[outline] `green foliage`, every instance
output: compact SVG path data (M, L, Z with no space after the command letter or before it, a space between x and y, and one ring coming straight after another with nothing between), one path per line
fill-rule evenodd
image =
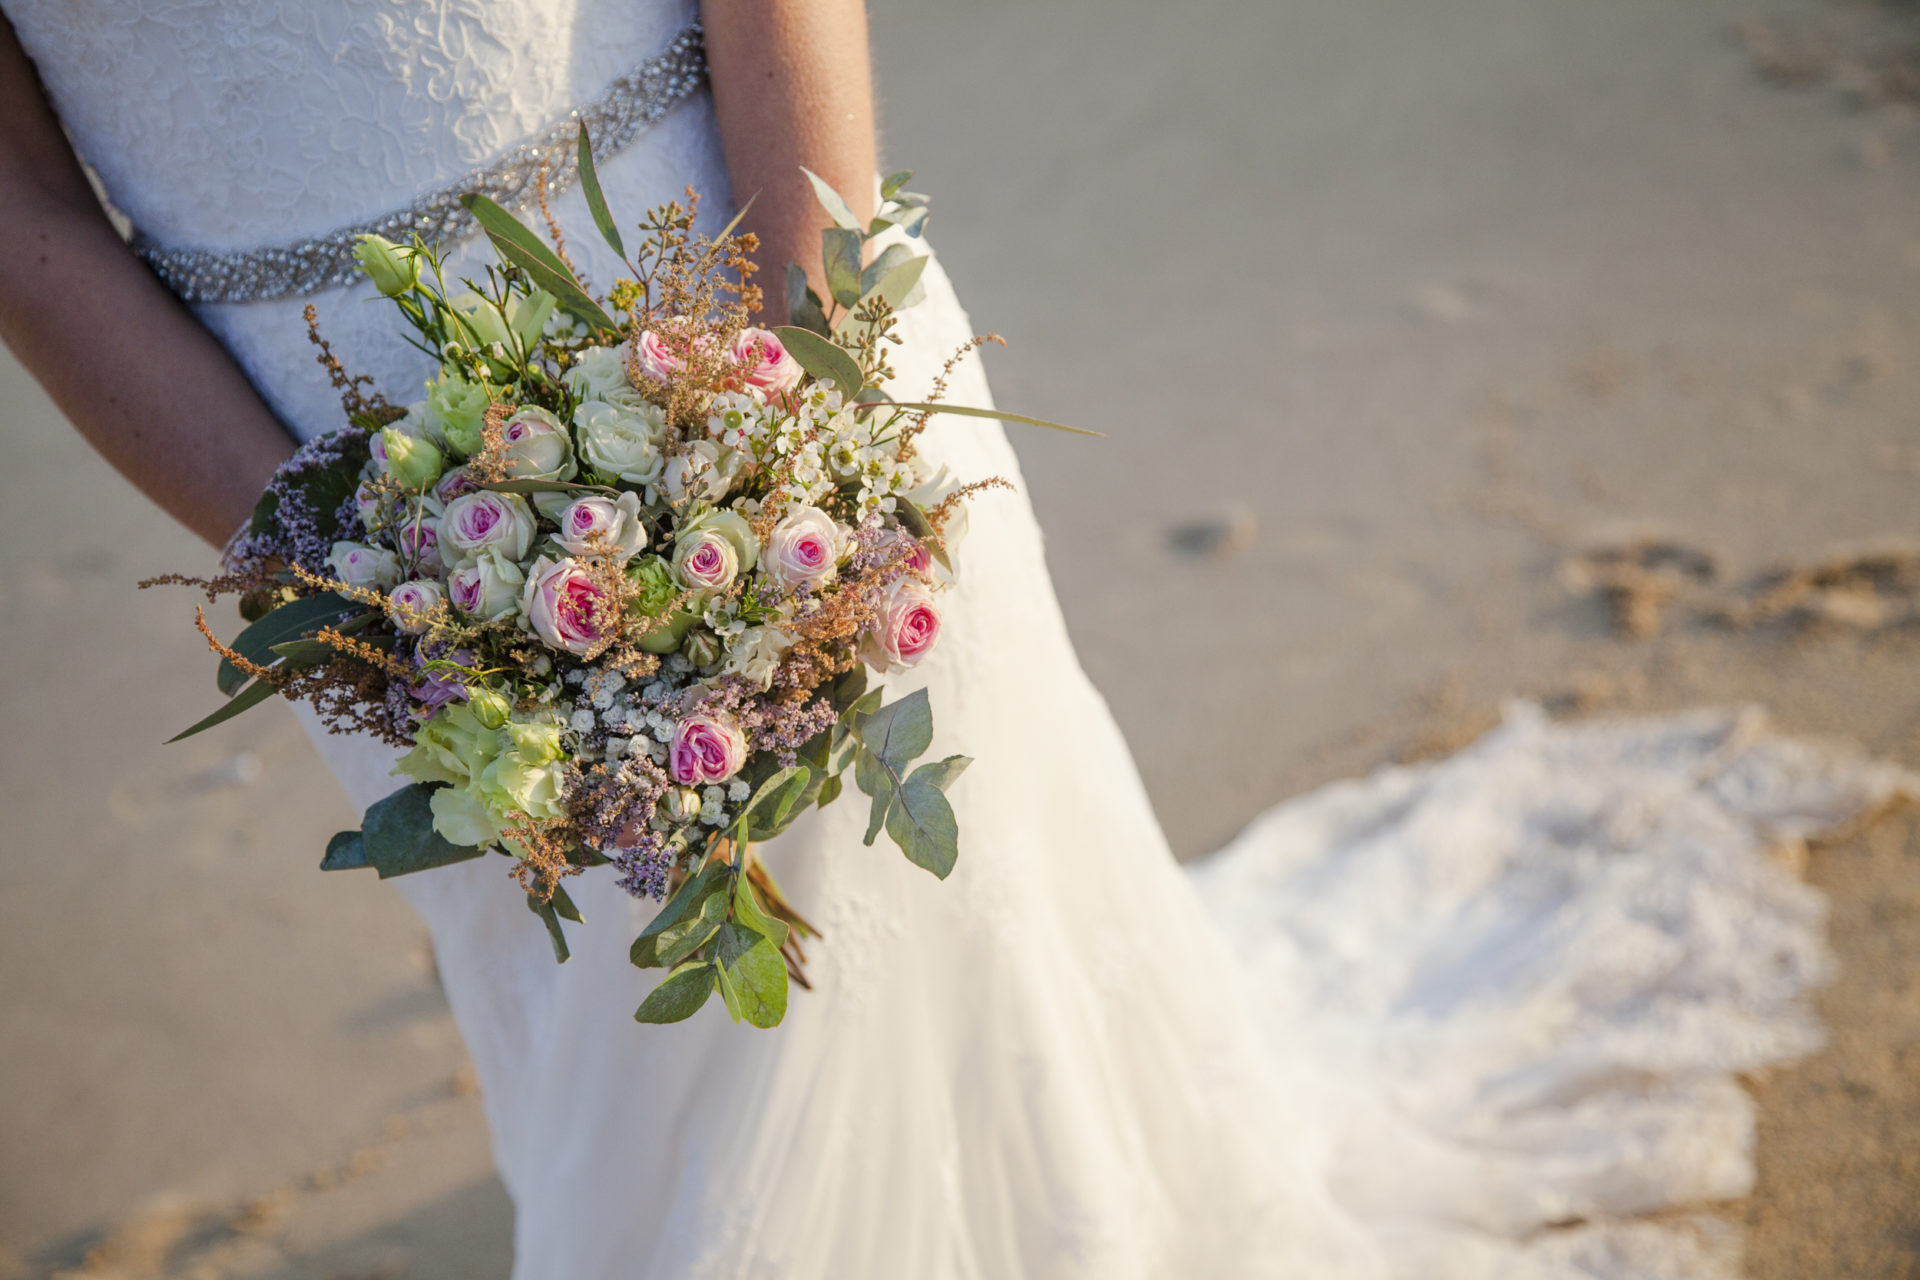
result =
M636 1011L635 1020L643 1023L664 1024L682 1021L690 1017L704 1005L715 986L715 965L700 961L690 961L676 968L645 999Z
M840 306L850 308L857 304L861 295L861 275L865 238L860 231L835 227L822 230L823 266L829 290Z
M788 974L780 952L768 936L741 924L729 923L721 927L712 948L721 993L731 1018L765 1030L779 1024L784 1017L788 998Z
M907 402L894 402L891 408L949 414L1018 423L1080 435L1105 438L1104 433L995 409L987 409L943 403Z
M448 865L480 856L484 849L454 845L434 830L431 804L432 786L415 782L374 803L364 814L362 834L367 864L375 868L382 879Z
M320 867L324 871L364 868L368 865L361 832L356 830L339 832L330 839Z
M804 328L786 325L773 331L787 351L810 374L816 378L834 383L846 399L851 400L859 394L865 383L865 375L859 365L847 351L832 341Z
M636 939L630 949L630 962L639 968L662 967L666 963L659 958L658 940L664 932L699 911L707 898L720 883L729 879L731 872L727 864L717 862L709 864L698 874L686 881Z
M483 195L471 193L462 197L462 204L473 213L503 258L524 271L532 284L552 295L559 306L593 329L618 332L619 326L587 293L563 262L537 235L501 206Z
M168 740L170 744L197 734L235 717L254 706L264 702L276 692L276 686L267 681L255 679L220 708Z
M625 259L625 250L619 233L606 202L595 169L586 126L583 122L579 130L577 150L580 184L592 217L603 238L621 258Z
M825 337L829 336L831 331L825 316L821 300L808 283L805 270L790 261L785 267L789 317L792 324Z
M230 646L245 659L260 666L272 665L277 657L290 661L287 655L275 655L275 647L310 635L323 626L340 624L352 614L366 612L364 607L330 591L297 599L274 610L240 632ZM247 676L230 659L222 658L217 675L217 685L221 693L231 696L246 682ZM332 650L317 659L324 662ZM303 661L292 665L309 665Z
M911 861L944 879L958 860L958 832L954 815L943 791L971 762L966 756L954 756L907 773L911 762L925 752L932 740L932 714L924 688L853 721L848 730L854 745L855 784L872 799L865 843L871 845L883 828Z
M838 228L860 233L860 223L853 213L848 203L834 188L818 175L802 166L802 170L812 185L818 199Z
M530 911L541 919L546 928L557 963L565 963L570 957L570 951L560 924L561 912L554 901L541 902L529 894L526 901ZM578 914L576 910L571 918L578 919Z

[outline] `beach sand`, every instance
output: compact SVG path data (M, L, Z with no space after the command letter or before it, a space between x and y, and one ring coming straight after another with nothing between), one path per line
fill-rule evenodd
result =
M1004 405L1104 429L1109 440L1017 437L1063 604L1086 666L1113 704L1178 853L1201 856L1273 802L1333 779L1466 745L1519 696L1567 716L1754 702L1781 726L1920 767L1920 84L1916 8L1806 0L1349 0L1327 5L894 2L873 16L889 156L937 198L934 237L978 324L1011 340L989 363ZM15 365L0 363L0 533L1 772L12 832L0 870L0 1277L505 1277L512 1233L470 1080L419 923L374 880L314 871L327 835L358 822L281 706L160 751L216 697L187 591L135 592L138 578L209 559L89 454ZM1806 874L1830 896L1840 977L1820 998L1832 1046L1759 1080L1761 1185L1727 1215L1748 1221L1755 1279L1920 1274L1920 820L1897 811L1805 852Z

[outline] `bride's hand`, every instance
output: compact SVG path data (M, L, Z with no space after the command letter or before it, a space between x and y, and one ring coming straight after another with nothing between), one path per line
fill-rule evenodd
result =
M831 224L799 167L812 169L840 192L863 222L872 216L876 159L866 18L862 0L703 0L702 7L713 97L735 200L755 200L741 226L759 237L757 282L766 293L762 324L786 323L785 264L791 260L807 268L815 290L824 298L828 292L820 275L821 230Z
M123 243L92 193L10 24L0 17L0 245L0 337L90 443L145 494L216 547L241 524L276 467L294 444L226 351Z

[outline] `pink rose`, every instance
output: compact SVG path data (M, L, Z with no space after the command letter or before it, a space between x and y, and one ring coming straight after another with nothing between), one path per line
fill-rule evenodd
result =
M467 493L476 491L478 487L471 477L465 466L457 466L445 472L433 488L433 496L443 504L449 503L455 498Z
M609 611L610 599L571 558L554 561L543 556L536 560L527 576L521 604L531 629L550 647L578 654L587 653L604 638L603 624L612 620L602 614Z
M677 722L670 745L669 766L673 780L684 785L700 785L724 781L739 771L746 759L746 742L738 727L730 719L697 712Z
M403 560L414 566L416 572L438 573L444 568L439 552L439 540L436 520L423 518L418 520L408 519L398 522L391 531Z
M740 555L732 541L713 529L696 529L690 533L683 531L677 540L672 564L681 584L689 589L719 592L731 586L740 568Z
M736 337L730 348L730 357L747 386L772 394L790 390L800 381L804 371L772 332L758 328L746 328Z
M647 531L640 512L639 495L627 490L614 499L594 494L577 499L560 511L557 520L560 529L555 541L575 556L607 556L624 560L638 553L647 544Z
M570 431L550 412L537 406L522 407L505 422L502 432L509 475L514 478L570 480L577 472Z
M458 497L448 504L437 529L438 545L444 550L450 548L455 562L472 559L486 549L495 548L512 561L527 555L537 529L535 518L525 500L517 495L478 490Z
M904 562L907 568L915 574L924 575L930 571L932 563L931 556L925 544L911 534L903 530L895 530L904 552Z
M934 649L943 623L928 587L908 577L893 584L881 602L873 627L863 638L862 655L878 671L915 666Z
M673 351L665 340L652 330L643 330L635 340L635 350L636 362L644 375L658 382L666 382L685 365L684 359Z
M398 631L413 635L424 634L431 626L430 616L441 604L445 598L441 586L436 582L428 580L412 580L396 586L389 594L389 615Z
M762 559L765 570L775 581L790 589L817 587L834 578L841 541L839 527L830 515L816 507L802 506L789 513L772 530Z

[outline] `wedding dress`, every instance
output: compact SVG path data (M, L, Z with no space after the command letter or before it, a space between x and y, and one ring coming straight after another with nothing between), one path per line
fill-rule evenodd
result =
M526 1280L730 1277L836 1280L1698 1276L1726 1270L1738 1249L1715 1221L1641 1217L1741 1195L1751 1181L1752 1110L1732 1074L1809 1049L1819 1032L1798 998L1822 974L1821 903L1765 850L1872 804L1907 779L1768 737L1742 715L1560 729L1520 706L1503 729L1452 760L1332 787L1279 808L1189 875L1172 860L1120 735L1069 646L1025 497L994 493L977 502L940 651L891 690L931 689L941 753L977 759L953 793L964 839L959 867L945 884L860 839L865 809L849 802L809 817L766 850L776 875L825 931L783 1026L769 1033L731 1025L716 1003L686 1025L639 1027L628 1016L658 976L627 964L627 942L655 910L592 873L571 887L584 916L564 967L494 858L395 882L431 928L446 989L482 1082L498 1166L516 1208L516 1276ZM81 152L147 244L229 253L316 237L402 208L541 134L667 47L696 14L690 0L1 0ZM403 402L427 374L365 284L293 297L196 305L275 409L303 437L334 428L341 415L299 317L309 299L341 358ZM697 87L599 166L609 202L628 221L692 183L716 223L732 206L709 98ZM899 391L917 394L972 330L937 262L922 305L906 314ZM943 417L922 448L963 477L1020 479L1018 462L997 425ZM316 733L322 755L361 806L393 790L388 749ZM615 277L576 190L553 204L586 276ZM956 403L991 403L979 362L968 360L950 391ZM476 272L490 254L469 239L455 264Z

